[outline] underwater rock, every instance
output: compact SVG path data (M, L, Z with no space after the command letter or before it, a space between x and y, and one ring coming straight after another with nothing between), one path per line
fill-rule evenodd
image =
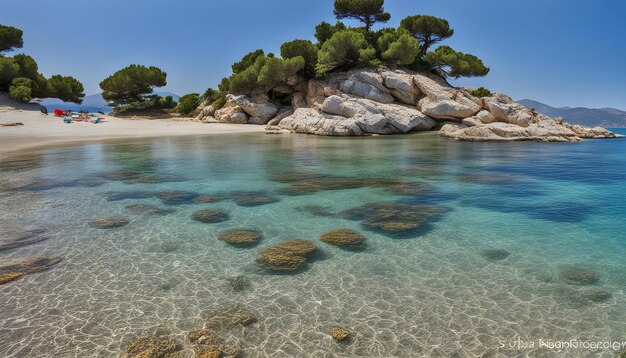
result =
M330 330L330 334L333 339L338 342L344 342L350 339L351 338L351 334L347 329L340 327L335 327Z
M173 213L177 210L169 208L162 208L158 206L146 204L133 204L125 207L125 209L132 213L136 214L151 215L165 215Z
M192 214L192 219L198 221L205 223L217 223L229 220L230 219L229 214L222 210L218 209L202 209L197 211Z
M108 192L104 194L108 202L109 201L118 201L132 199L145 199L153 197L154 195L153 193L145 191L126 191L122 192Z
M27 259L17 263L1 267L0 268L0 284L4 284L10 282L28 274L32 274L42 272L51 269L55 265L61 262L61 258L55 257L37 257L35 258Z
M396 186L409 185L408 181L401 179L371 178L364 178L319 174L290 172L274 177L273 180L282 183L289 183L290 187L281 188L280 192L287 195L306 195L321 191L355 189L367 187L380 187L388 189Z
M139 172L127 170L119 170L115 171L104 172L101 176L104 178L108 180L115 181L130 181L138 179L141 175Z
M244 311L240 311L233 314L232 319L232 323L236 325L245 326L247 326L257 321L256 320L250 313Z
M231 199L237 203L237 205L246 207L259 206L276 202L280 200L277 198L272 196L264 191L236 191L229 194Z
M348 229L342 228L344 229L339 229L328 232L321 235L321 240L327 243L338 246L342 246L361 247L365 245L365 237L360 233L354 230Z
M253 314L248 311L237 306L231 306L221 309L208 319L207 323L207 327L218 329L228 329L240 326L247 326L257 321Z
M187 335L187 337L190 342L194 344L210 345L217 346L223 344L223 339L216 334L212 331L207 329L199 329L191 331Z
M174 205L187 204L192 203L195 198L199 197L197 193L182 191L177 191L170 190L164 191L157 192L153 195L159 199L166 205Z
M339 216L350 220L360 220L363 227L370 230L384 233L392 236L411 233L417 230L433 218L442 214L446 211L443 208L432 205L419 205L407 204L400 202L393 201L391 202L376 202L364 204L363 206L347 210L340 213Z
M262 236L260 232L253 230L233 230L227 231L219 235L219 240L223 241L229 244L237 246L246 245L251 245L257 243L261 240Z
M105 184L107 182L103 179L98 177L86 177L78 179L75 181L76 185L77 185L85 187L95 187L100 186Z
M305 205L296 208L297 211L306 212L317 216L326 217L331 217L335 215L330 209L330 208L326 206L314 205Z
M24 233L15 238L6 240L0 240L0 252L8 251L17 248L35 244L49 239L48 237L39 235L46 230L32 230Z
M510 256L510 252L507 251L502 249L490 249L488 250L484 250L481 254L484 258L490 261L498 261L503 260Z
M123 217L114 216L116 217L105 217L96 219L91 221L89 225L95 228L102 229L108 229L119 228L127 225L131 222L127 219Z
M570 267L562 270L559 275L561 279L567 284L583 286L596 284L600 279L599 275L594 271L589 269L576 267Z
M122 358L166 358L168 354L173 352L178 349L176 342L172 339L167 337L158 337L151 336L147 337L143 337L139 338L127 345L123 352Z
M221 195L200 195L194 199L192 203L194 204L198 204L211 203L219 202L225 199L225 196Z
M21 272L6 272L0 274L0 285L4 284L17 279L23 276L25 274Z
M601 303L606 302L612 298L612 294L609 292L605 290L601 289L590 289L582 292L581 295L585 298L595 303Z
M270 269L280 271L286 271L295 270L303 266L307 261L308 257L316 251L316 247L309 241L305 240L290 240L268 248L262 251L257 258L257 262Z
M195 358L220 358L221 352L218 346L201 346L195 348L196 353L195 354Z

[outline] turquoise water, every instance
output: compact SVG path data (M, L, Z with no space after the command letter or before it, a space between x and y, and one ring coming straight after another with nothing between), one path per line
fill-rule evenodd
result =
M0 357L115 357L131 339L147 335L170 335L183 344L186 332L203 327L212 314L235 307L251 311L258 321L250 327L220 330L219 335L241 349L244 357L363 357L588 356L614 357L618 352L611 349L521 347L515 343L543 340L625 341L626 333L626 140L600 140L575 143L463 143L438 138L434 133L403 136L352 138L252 134L97 143L45 149L0 158L0 235L13 239L28 230L45 229L45 241L0 252L0 266L37 256L58 256L64 260L47 271L33 274L0 286ZM374 230L363 221L349 220L340 212L374 202L441 209L439 216L420 211L425 223L416 230L396 233ZM262 249L290 239L308 239L320 250L304 268L292 274L275 274L259 266L254 259ZM365 234L368 246L363 250L345 250L319 241L320 234L337 228L351 228ZM222 231L239 228L260 230L264 237L256 247L234 248L216 238ZM217 208L227 212L229 220L211 224L191 220L194 210ZM119 215L131 221L127 226L103 231L89 225L90 220ZM588 285L574 285L562 276L571 268L590 270L598 280ZM334 326L347 327L355 337L347 344L335 343L327 332ZM172 209L157 216L127 209L132 204L147 204ZM178 201L163 201L154 194L170 189L189 193ZM225 200L212 203L192 203L196 195L221 195ZM313 191L320 179L327 185L340 183L336 190ZM318 174L308 182L285 182L284 177L306 178ZM242 199L260 198L268 203L254 206ZM487 256L489 250L504 250L503 257ZM233 288L233 279L244 284Z

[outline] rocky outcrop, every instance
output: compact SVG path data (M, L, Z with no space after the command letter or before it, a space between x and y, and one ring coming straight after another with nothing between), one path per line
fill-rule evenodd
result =
M291 96L291 106L280 106L277 101L271 101L266 93L253 93L245 95L228 95L225 107L216 111L208 103L196 111L199 120L235 123L267 124L266 133L282 133L286 132L333 136L357 136L377 134L393 134L440 129L440 136L467 141L521 141L575 142L585 138L614 138L620 136L601 128L590 128L568 124L559 119L550 118L525 107L503 94L496 94L482 98L474 97L468 89L451 87L444 79L432 74L380 67L376 69L363 69L329 74L326 78L308 80L298 77L293 78L286 84L272 90L282 96Z

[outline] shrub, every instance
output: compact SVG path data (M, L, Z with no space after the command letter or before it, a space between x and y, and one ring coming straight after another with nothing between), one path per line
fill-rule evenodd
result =
M315 37L317 40L320 47L322 45L336 33L340 31L346 30L348 28L339 20L334 26L326 22L321 23L315 27Z
M200 96L196 92L191 94L187 94L182 96L179 100L178 106L176 108L176 112L185 115L192 113L200 104Z
M9 96L14 99L23 102L29 102L32 98L32 87L33 81L27 78L21 77L17 77L12 80L11 85L9 89Z
M237 74L247 69L255 63L258 58L264 56L264 52L261 48L257 50L249 53L244 56L240 61L233 64L232 69L233 74Z
M378 38L377 43L381 58L386 63L398 65L408 65L413 63L418 55L419 51L419 43L409 32L403 29L396 30L390 30L383 32L381 36Z
M492 92L487 89L483 87L479 87L479 88L472 90L470 93L472 96L480 98L484 97L488 97L492 96Z
M225 92L221 92L219 97L211 104L215 110L219 110L219 109L223 108L227 101Z
M7 90L11 82L14 78L18 77L20 68L16 61L12 58L6 57L0 55L0 90Z
M177 106L177 102L175 101L171 95L169 95L165 97L161 97L157 100L159 101L159 106L164 109L172 109L176 107Z
M484 76L488 73L490 69L484 65L482 61L474 55L458 52L447 46L441 46L434 51L427 53L425 57L426 62L428 62L436 72L445 77L457 78L462 76L467 77L473 77Z
M230 79L230 92L237 93L245 93L251 90L256 86L258 77L260 72L264 65L268 57L263 56L257 57L255 61L252 65L240 72L235 73Z
M285 82L288 78L295 75L305 67L305 61L303 57L299 56L287 59L273 58L269 58L268 57L260 71L257 79L257 83L263 86L267 89L270 89L281 83Z
M211 88L208 88L204 93L202 96L202 100L210 103L216 100L220 95L220 91L215 90Z
M362 33L348 30L344 30L336 33L327 41L324 44L318 54L318 63L316 67L316 72L318 76L323 76L328 71L338 68L347 68L357 66L367 66L376 64L375 58L376 50L366 41L365 37Z
M302 57L304 60L304 71L306 75L311 77L315 75L315 67L317 63L317 55L318 49L311 41L305 40L295 40L282 44L280 49L281 55L284 59L289 59L297 57Z

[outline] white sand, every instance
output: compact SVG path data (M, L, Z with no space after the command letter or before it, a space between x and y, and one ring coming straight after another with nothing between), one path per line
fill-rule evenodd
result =
M0 127L0 152L7 152L35 147L87 141L100 141L110 139L195 135L207 135L229 133L260 132L265 128L259 125L243 125L219 123L212 123L208 124L186 120L166 119L127 119L105 116L104 122L97 124L82 122L64 123L62 118L56 117L51 113L47 116L40 114L39 105L20 104L13 101L4 94L0 94L0 125L15 122L21 122L24 126Z

